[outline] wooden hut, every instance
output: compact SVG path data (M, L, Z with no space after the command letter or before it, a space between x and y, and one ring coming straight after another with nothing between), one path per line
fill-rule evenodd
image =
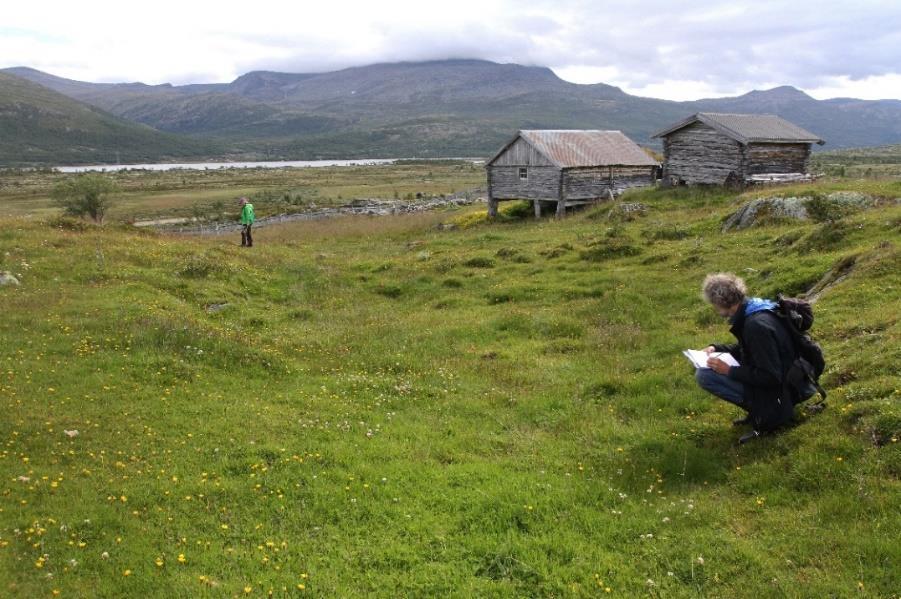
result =
M807 176L812 143L823 144L823 140L814 134L775 115L697 113L653 135L652 138L662 138L664 151L663 178L665 182L675 184L732 184L743 185L750 181L774 178L783 180L800 179Z
M522 130L487 162L489 216L496 216L499 202L507 200L529 200L533 202L536 217L540 217L543 203L556 204L556 216L564 216L566 207L610 198L628 188L653 185L659 164L640 147L619 131L581 130Z

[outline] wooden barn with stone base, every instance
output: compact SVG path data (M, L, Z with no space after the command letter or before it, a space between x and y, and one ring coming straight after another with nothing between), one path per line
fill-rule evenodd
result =
M808 177L808 166L812 143L823 145L824 141L814 134L775 115L697 113L653 135L652 138L662 138L664 153L663 180L665 184L723 184L741 186L752 182L802 180Z
M533 202L536 217L540 217L543 206L555 206L557 218L564 216L566 207L590 203L614 197L627 188L654 185L659 165L652 157L620 131L578 130L522 130L487 162L489 216L497 216L498 202L508 200L529 200Z

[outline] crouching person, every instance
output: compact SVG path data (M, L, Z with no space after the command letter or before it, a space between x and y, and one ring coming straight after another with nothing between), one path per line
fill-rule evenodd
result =
M735 421L736 425L750 425L753 429L738 440L741 444L788 423L793 418L793 401L784 396L783 385L785 375L797 355L792 339L773 311L777 306L775 302L759 298L747 298L745 282L730 272L707 275L702 286L702 296L721 317L728 319L730 330L737 340L735 344L712 344L703 350L708 354L707 369L699 368L696 372L696 380L703 389L747 411L746 417ZM740 366L730 366L716 355L729 352Z

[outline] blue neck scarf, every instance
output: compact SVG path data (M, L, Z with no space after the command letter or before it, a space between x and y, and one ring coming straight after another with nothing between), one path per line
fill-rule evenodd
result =
M756 312L775 309L778 304L774 301L757 297L747 298L744 308L744 316L747 317ZM735 322L738 312L729 320L733 323Z

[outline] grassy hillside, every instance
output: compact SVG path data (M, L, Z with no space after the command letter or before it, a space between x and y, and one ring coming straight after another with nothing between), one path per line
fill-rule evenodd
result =
M231 239L190 239L21 219L6 221L0 232L0 268L19 274L22 286L0 288L5 311L0 327L0 439L0 585L13 596L297 596L897 597L901 554L901 446L899 308L901 304L901 206L893 200L830 224L779 223L721 234L720 220L745 199L719 191L680 190L630 193L647 210L628 219L604 206L559 222L514 219L486 225L475 212L382 219L343 219L259 230L257 247L244 251ZM800 293L841 263L851 273L819 298L814 333L827 349L829 408L819 415L799 411L799 426L740 448L729 422L737 410L698 391L681 349L728 338L726 327L697 296L703 274L724 269L743 274L755 294ZM901 197L901 183L880 183L885 198ZM461 223L457 229L435 228L438 220Z
M148 127L124 120L34 83L7 73L0 72L0 166L13 166L46 163L115 163L118 159L123 162L135 162L215 155L221 151L216 145L208 141L193 140L159 132Z

